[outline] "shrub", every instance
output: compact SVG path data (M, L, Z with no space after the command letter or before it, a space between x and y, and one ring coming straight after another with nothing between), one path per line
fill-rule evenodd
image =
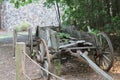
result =
M29 27L30 29L30 23L26 22L22 22L22 23L14 28L18 31L27 31L28 29Z

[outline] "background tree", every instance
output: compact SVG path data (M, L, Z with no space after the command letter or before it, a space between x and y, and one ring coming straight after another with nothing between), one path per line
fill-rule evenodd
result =
M62 17L63 23L66 24L71 24L77 26L81 29L85 29L85 31L87 27L85 26L90 26L91 28L101 30L106 32L113 33L113 32L116 33L120 34L120 29L119 31L120 27L120 1L118 0L46 0L46 3L45 3L49 8L49 6L54 5L55 2L59 3L59 5L62 9L64 13Z

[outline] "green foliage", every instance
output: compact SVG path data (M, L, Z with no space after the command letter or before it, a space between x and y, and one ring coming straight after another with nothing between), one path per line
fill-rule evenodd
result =
M61 38L69 38L70 36L70 34L64 33L58 33L58 36Z
M89 18L97 16L99 13L98 11L93 11L96 12L94 15L92 15L93 13L91 9L90 8L93 4L92 5L91 1L87 0L68 0L70 1L65 0L47 0L47 5L48 3L47 7L49 4L49 6L54 3L56 2L54 1L56 1L62 5L62 8L64 12L64 15L62 17L64 25L65 24L71 24L72 25L73 24L74 26L74 22L79 26L84 29L88 24L89 26ZM96 8L97 5L92 6L95 8Z
M120 16L115 15L118 14L120 14L120 10L119 10L120 5L115 6L117 5L113 2L115 1L107 0L109 1L101 0L46 0L45 6L50 7L52 4L53 6L56 1L62 9L64 13L62 17L63 24L69 24L74 25L81 29L86 30L87 30L87 26L89 26L94 29L103 31L111 33L113 30L119 32L120 32L118 29L119 29L120 25ZM110 9L111 8L114 10L110 11ZM109 4L111 3L112 5ZM116 1L118 0L114 0ZM120 2L119 0L118 2ZM115 11L116 10L118 11Z
M91 32L89 33L95 34L95 35L99 33L100 31L96 29L91 29Z
M33 57L35 57L36 53L33 49L33 51L31 55Z
M119 16L115 16L113 19L112 17L113 29L116 33L120 35L120 16L119 18L120 14Z
M37 0L7 0L11 3L13 3L16 8L18 8L25 5L35 2L39 1ZM0 0L0 2L4 1L5 0Z
M62 41L62 42L67 43L69 42L70 34L61 32L60 33L59 31L58 36Z
M0 0L0 4L2 1L3 0Z
M120 19L119 15L116 16L111 18L111 23L105 24L104 29L104 31L108 32L106 33L111 33L115 34L120 35Z
M26 22L22 22L22 23L14 28L18 31L24 31L28 30L29 26L30 28L30 23Z
M59 76L61 75L61 63L60 59L54 59L54 73Z

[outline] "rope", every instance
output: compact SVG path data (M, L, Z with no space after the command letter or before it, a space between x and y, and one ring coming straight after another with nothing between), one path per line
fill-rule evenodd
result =
M28 77L23 71L24 76L29 80L31 80L30 77Z
M42 67L33 60L24 52L25 56L27 57L35 64L41 69L54 77L60 80L66 80L60 77L55 75Z

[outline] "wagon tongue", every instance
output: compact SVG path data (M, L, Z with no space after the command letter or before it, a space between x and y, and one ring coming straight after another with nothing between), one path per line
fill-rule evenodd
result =
M82 53L79 49L77 52L77 53L81 55L76 57L80 58L82 57L86 62L87 62L92 69L100 75L106 80L113 80L113 79L110 75L105 72L92 61L88 56L88 52L86 51ZM80 57L80 56L81 56L81 57Z

